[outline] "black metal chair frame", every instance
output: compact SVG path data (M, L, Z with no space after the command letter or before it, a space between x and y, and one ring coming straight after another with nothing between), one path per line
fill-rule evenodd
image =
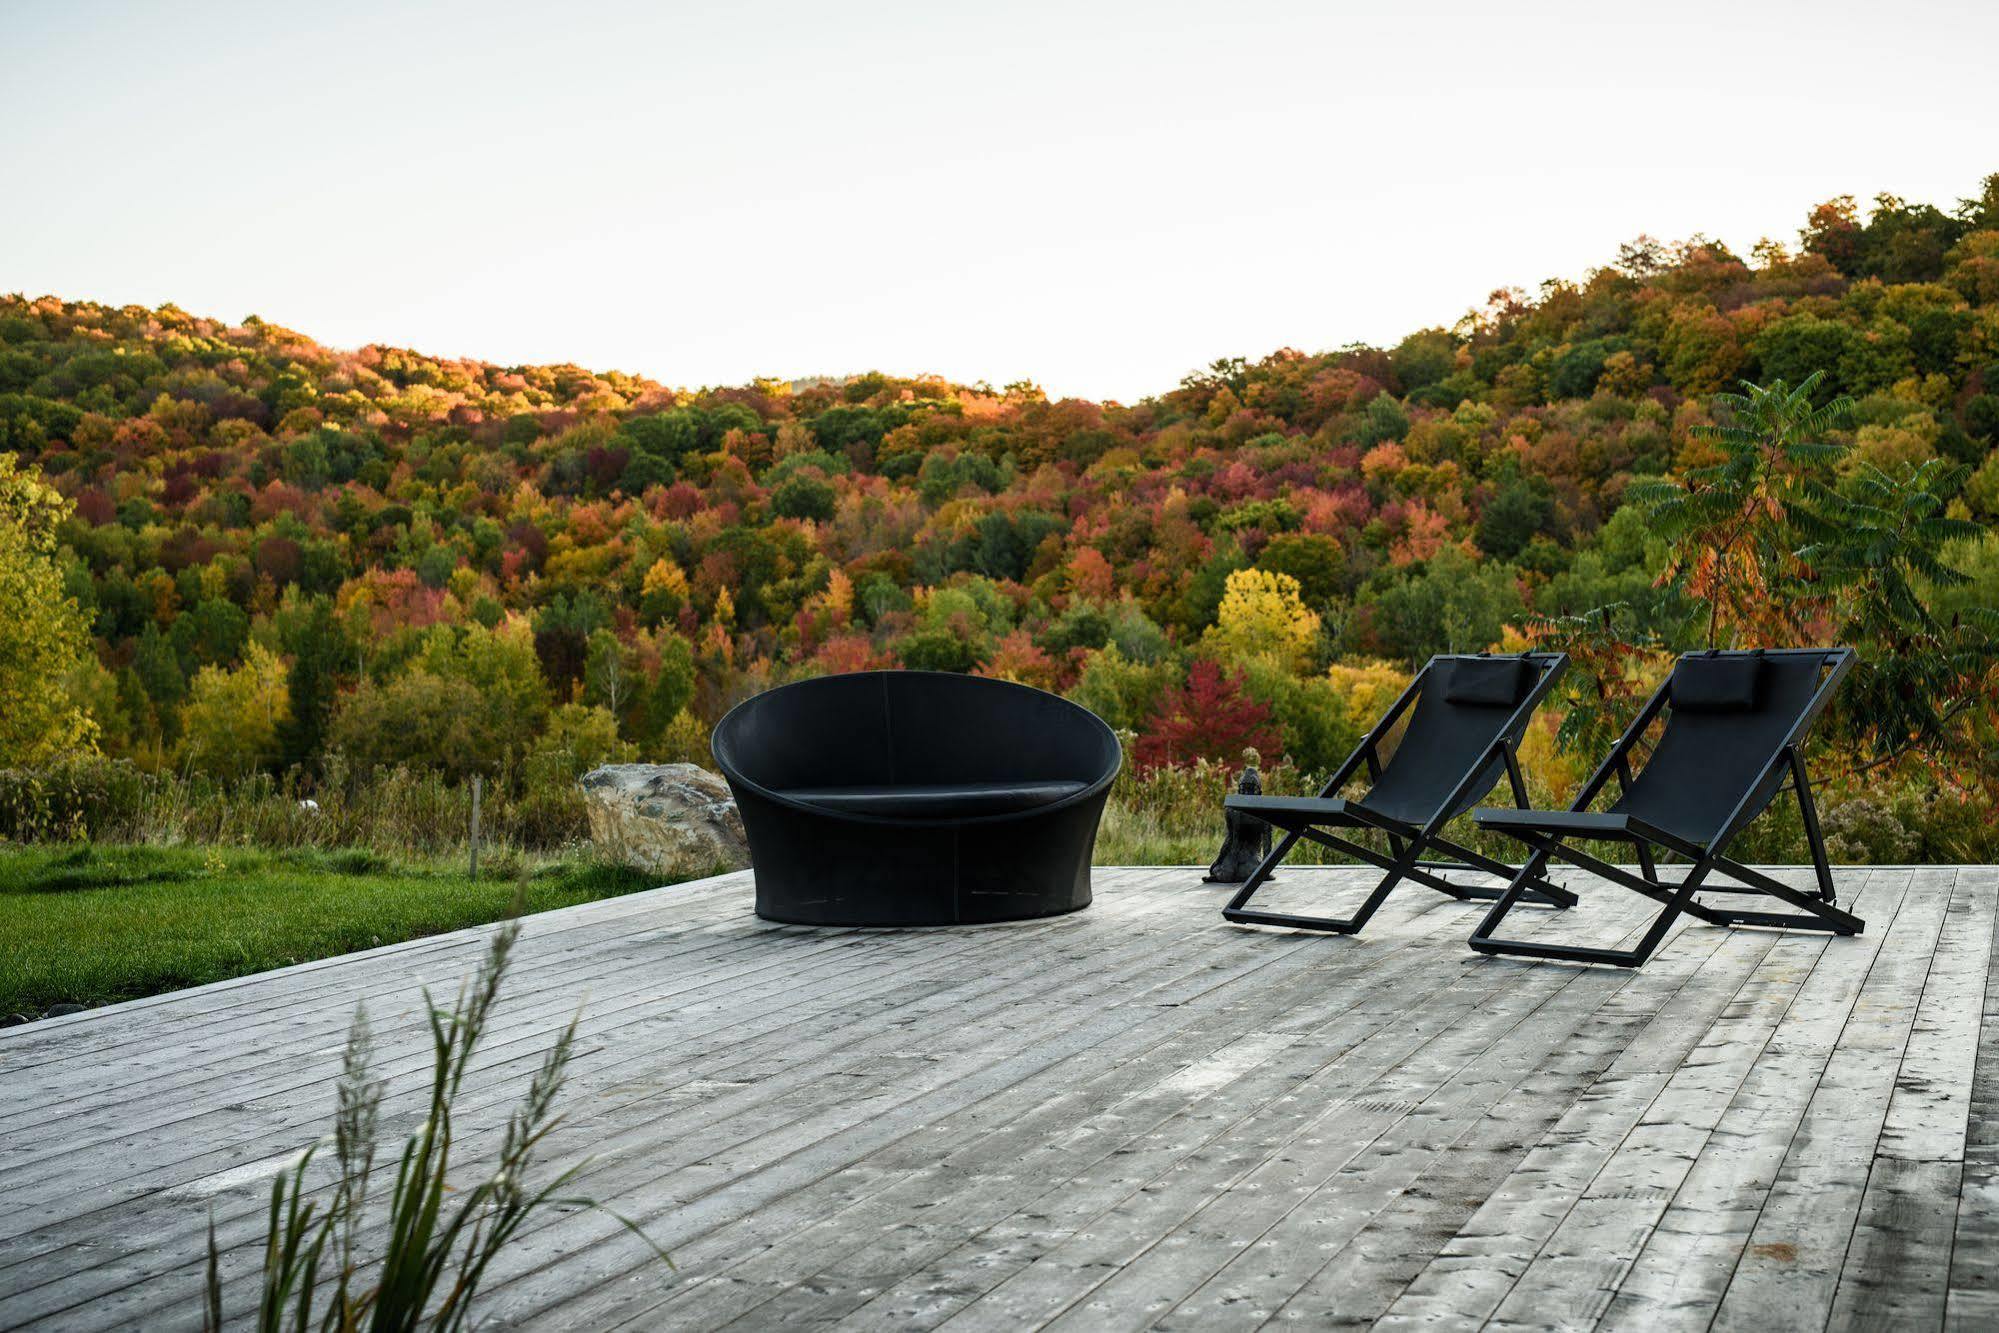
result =
M1533 854L1471 935L1470 946L1481 953L1633 967L1644 965L1682 912L1710 924L1823 930L1842 935L1860 934L1865 922L1837 906L1835 888L1801 746L1856 658L1852 648L1765 650L1766 657L1819 656L1828 669L1803 711L1714 837L1704 845L1627 814L1594 814L1587 809L1614 777L1623 791L1635 781L1630 755L1651 724L1668 706L1671 680L1662 683L1587 782L1567 812L1483 810L1474 813L1482 826L1506 833L1533 849ZM1509 912L1527 896L1555 857L1664 905L1633 949L1625 950L1500 938L1494 933ZM1785 792L1796 793L1818 886L1817 895L1805 894L1725 855L1727 846ZM1632 843L1641 872L1637 875L1569 845L1564 838ZM1790 913L1730 909L1697 900L1695 892L1769 895L1798 910ZM1666 882L1658 874L1656 851L1685 856L1692 864L1681 879ZM1757 796L1774 773L1780 786L1761 802ZM1736 885L1707 882L1717 870L1737 880Z
M1367 808L1363 800L1343 800L1336 795L1365 766L1371 781L1378 781L1384 770L1379 748L1396 723L1419 698L1440 659L1430 660L1309 803L1316 809L1301 813L1257 807L1264 798L1228 798L1224 805L1243 810L1283 830L1284 835L1223 909L1229 922L1348 934L1358 933L1403 879L1413 880L1461 901L1496 901L1506 888L1454 883L1442 877L1446 871L1482 872L1520 885L1520 894L1560 909L1575 905L1577 898L1539 874L1522 880L1517 869L1446 838L1442 831L1464 801L1479 794L1470 790L1496 756L1502 761L1514 801L1523 809L1530 806L1515 747L1528 721L1567 666L1566 653L1522 653L1540 674L1517 704L1492 745L1482 751L1426 823L1416 825ZM1257 910L1247 905L1301 838L1383 869L1384 876L1352 916L1341 918ZM1390 855L1325 831L1326 824L1377 831L1387 836ZM1425 859L1424 853L1433 848L1459 858L1453 861Z

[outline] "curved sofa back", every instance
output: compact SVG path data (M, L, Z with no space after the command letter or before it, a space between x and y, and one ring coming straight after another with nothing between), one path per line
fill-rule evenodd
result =
M771 791L813 787L1062 780L1094 785L1115 775L1122 755L1108 726L1087 709L1044 691L996 679L919 671L879 671L813 678L778 687L740 703L718 724L713 737L713 751L723 771Z

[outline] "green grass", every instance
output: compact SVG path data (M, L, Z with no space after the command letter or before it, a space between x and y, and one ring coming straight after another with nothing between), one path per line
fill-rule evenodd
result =
M529 912L550 910L657 886L657 877L613 865L574 859L527 864L513 857L472 883L461 866L394 858L364 849L264 850L185 846L55 845L0 850L0 1014L37 1015L58 1002L94 1005L168 991L494 921L506 915L519 885Z

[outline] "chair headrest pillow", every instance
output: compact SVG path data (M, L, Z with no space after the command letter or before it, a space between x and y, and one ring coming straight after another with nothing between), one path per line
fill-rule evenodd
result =
M1764 659L1760 653L1711 653L1685 656L1675 666L1669 686L1669 700L1674 710L1692 713L1727 713L1746 712L1755 708Z
M1514 708L1527 691L1532 669L1527 658L1516 656L1458 657L1448 659L1448 670L1444 683L1444 697L1448 703L1470 706Z

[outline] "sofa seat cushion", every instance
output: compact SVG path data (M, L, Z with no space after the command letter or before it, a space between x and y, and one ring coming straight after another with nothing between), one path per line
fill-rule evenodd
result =
M788 799L842 813L888 818L950 820L1015 813L1052 804L1084 791L1085 783L1056 780L1007 781L917 785L861 785L790 789L781 793Z

